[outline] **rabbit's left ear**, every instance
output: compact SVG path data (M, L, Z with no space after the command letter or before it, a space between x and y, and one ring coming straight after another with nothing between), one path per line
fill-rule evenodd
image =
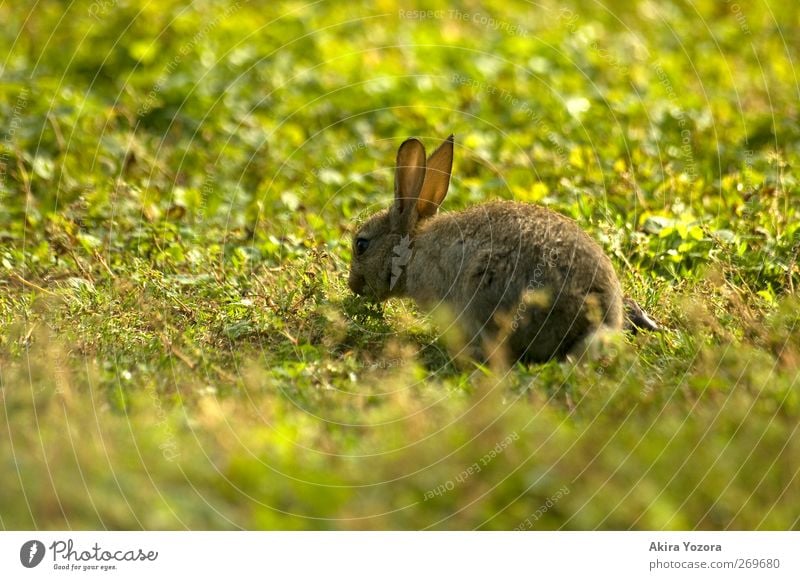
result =
M410 232L413 228L417 218L416 207L424 181L426 170L425 149L421 142L416 139L411 138L402 143L397 154L395 177L395 201L390 211L392 227L396 231Z
M430 217L437 212L448 191L452 168L454 149L454 137L452 133L431 155L427 161L423 185L417 203L417 211L419 218Z

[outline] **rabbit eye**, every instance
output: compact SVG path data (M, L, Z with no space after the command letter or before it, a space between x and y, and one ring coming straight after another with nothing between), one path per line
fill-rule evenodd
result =
M367 249L369 245L369 240L365 238L357 238L355 244L356 254L359 256L363 254Z

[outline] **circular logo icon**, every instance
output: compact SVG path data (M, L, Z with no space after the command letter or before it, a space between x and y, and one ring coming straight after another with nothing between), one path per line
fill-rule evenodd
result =
M20 560L23 566L27 568L33 568L40 564L45 555L45 547L43 543L37 540L30 540L23 544L20 550Z

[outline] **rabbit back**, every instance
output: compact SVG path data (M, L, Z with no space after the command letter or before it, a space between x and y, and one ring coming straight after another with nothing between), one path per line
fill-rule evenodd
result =
M584 339L599 328L622 329L624 316L621 288L613 266L598 244L572 220L541 206L515 202L489 202L458 212L440 214L421 224L415 236L414 255L408 267L406 293L424 307L432 308L443 302L451 309L473 347L483 348L499 337L505 337L507 346L514 358L541 361L566 355Z

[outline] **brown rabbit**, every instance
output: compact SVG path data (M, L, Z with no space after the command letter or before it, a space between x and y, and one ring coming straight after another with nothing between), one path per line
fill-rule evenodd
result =
M405 141L398 149L395 180L395 201L391 208L373 215L354 236L349 286L353 292L381 302L392 296L412 298L425 311L445 306L456 319L469 342L470 351L487 359L500 344L514 360L544 361L577 352L596 331L620 331L625 324L622 289L611 263L600 247L572 220L541 206L507 201L488 202L456 213L436 214L448 191L453 158L453 138L452 134L427 160L424 147L416 138ZM628 322L632 325L648 327L653 322L633 303L641 317Z

